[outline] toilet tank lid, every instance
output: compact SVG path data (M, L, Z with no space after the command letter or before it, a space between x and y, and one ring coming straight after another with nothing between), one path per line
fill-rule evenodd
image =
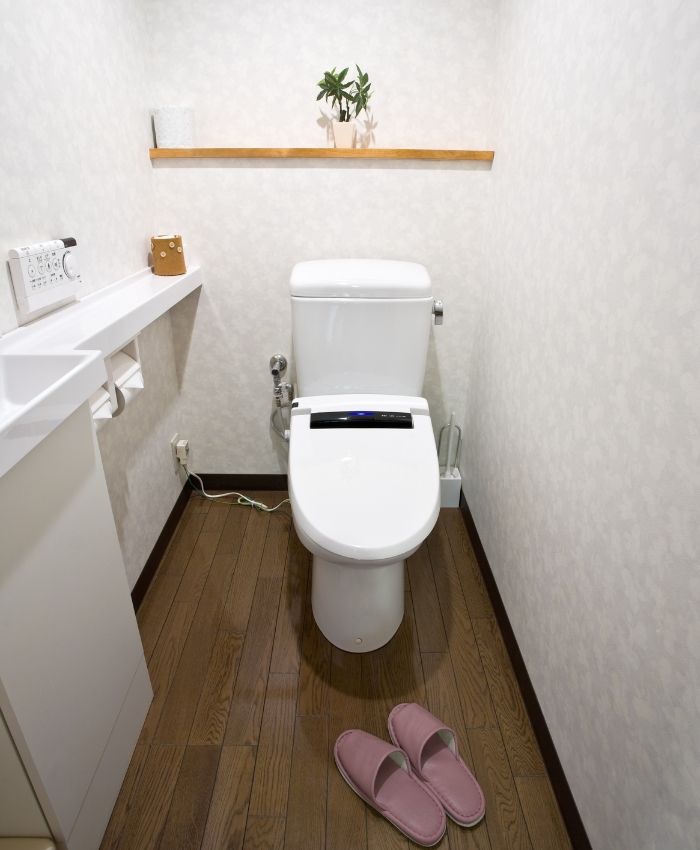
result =
M293 267L290 282L291 295L296 297L379 298L420 298L432 296L431 280L426 268L421 264L403 261L367 259L330 259L300 262Z

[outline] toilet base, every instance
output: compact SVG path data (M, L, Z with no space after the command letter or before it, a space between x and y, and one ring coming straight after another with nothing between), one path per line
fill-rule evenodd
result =
M372 651L384 645L393 637L400 625L404 614L404 560L381 565L366 565L361 562L338 564L314 555L312 573L312 607L315 620L324 636L337 647L349 652L359 653Z

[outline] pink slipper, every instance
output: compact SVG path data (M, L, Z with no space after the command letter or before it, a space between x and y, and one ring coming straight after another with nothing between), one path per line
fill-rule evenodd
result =
M419 704L410 703L396 705L388 717L388 727L392 742L406 752L417 776L426 784L438 799L451 819L463 826L475 826L485 815L485 802L483 792L475 778L458 753L455 733Z
M335 742L334 755L337 767L346 782L364 801L375 809L414 842L424 846L433 846L441 840L446 828L445 814L434 794L412 774L407 754L375 736L361 730L349 730L342 733Z

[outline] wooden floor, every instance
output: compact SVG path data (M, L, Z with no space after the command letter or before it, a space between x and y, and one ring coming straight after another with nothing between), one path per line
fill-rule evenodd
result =
M344 728L360 727L388 739L385 722L392 705L404 701L419 701L456 730L461 751L481 783L486 796L486 819L472 831L450 824L439 848L550 850L571 847L458 509L444 511L426 544L408 562L405 620L395 638L381 650L363 655L345 653L331 646L319 633L310 609L310 558L291 527L289 506L274 514L208 502L193 495L138 615L155 696L102 845L103 850L202 850L269 849L389 850L414 846L352 793L336 770L331 753L333 741ZM270 505L287 494L267 492L259 495Z

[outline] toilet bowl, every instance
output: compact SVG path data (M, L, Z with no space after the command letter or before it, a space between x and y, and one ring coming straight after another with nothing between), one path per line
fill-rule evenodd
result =
M438 462L428 404L423 398L375 394L298 397L291 415L289 486L293 519L299 539L313 555L312 602L314 617L322 633L335 645L349 652L367 652L384 645L395 633L403 619L405 559L418 548L436 523L440 504ZM320 414L349 414L341 424ZM364 424L372 414L380 421L377 428ZM401 414L395 427L390 419L393 414Z
M352 653L375 650L391 639L403 618L405 559L420 546L435 524L439 508L439 465L428 405L422 395L432 317L442 314L433 298L431 280L424 265L393 260L343 259L298 262L290 278L293 350L299 394L292 406L290 425L289 486L294 524L300 540L313 555L311 606L320 631L335 645Z

